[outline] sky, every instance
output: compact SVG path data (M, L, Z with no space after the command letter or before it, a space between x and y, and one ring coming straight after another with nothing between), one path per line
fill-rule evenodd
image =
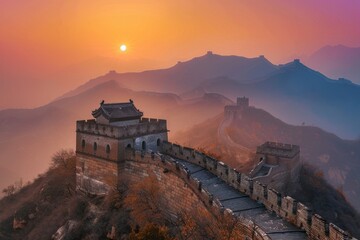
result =
M136 0L127 1L119 0L104 0L100 1L86 0L69 1L49 0L0 0L0 109L9 108L30 108L42 105L91 79L112 70L119 72L138 71L172 66L178 61L184 61L204 54L209 50L222 55L238 55L248 57L263 55L275 64L283 63L293 58L307 56L323 46L341 44L353 47L360 47L360 1L356 0L226 0L219 1L211 0L164 0L160 1ZM119 50L120 44L126 44L128 49L125 53Z

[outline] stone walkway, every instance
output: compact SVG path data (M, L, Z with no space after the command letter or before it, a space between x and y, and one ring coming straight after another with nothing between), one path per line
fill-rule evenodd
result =
M237 215L251 220L267 233L270 238L274 240L293 240L308 239L305 231L299 229L266 209L263 204L251 199L250 197L240 192L234 188L228 185L222 180L207 170L199 166L180 159L175 159L181 164L187 168L190 172L192 177L202 182L202 187L212 194L216 198L220 201L223 206L232 210Z

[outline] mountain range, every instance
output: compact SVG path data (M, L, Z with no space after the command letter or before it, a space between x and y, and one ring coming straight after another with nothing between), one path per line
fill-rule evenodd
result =
M356 83L360 85L360 47L350 47L342 45L338 45L334 46L326 46L321 48L308 57L303 60L310 66L316 69L333 78L343 78L350 79Z
M238 80L245 83L255 81L264 77L277 70L277 67L271 63L263 56L255 58L248 58L236 56L222 56L208 52L206 55L194 58L188 61L182 62L178 62L175 66L165 69L131 73L119 73L112 71L102 76L93 79L61 97L66 97L76 95L99 84L113 79L123 86L136 90L141 90L159 92L170 92L178 94L189 91L196 87L205 80L220 76L227 76Z
M213 147L217 132L212 132L212 120L206 121L214 118L221 122L221 114L224 106L232 103L231 99L244 95L250 97L252 103L276 116L282 121L297 125L306 125L316 140L317 129L310 126L318 126L343 138L356 139L360 133L360 112L357 108L360 104L360 86L347 80L332 80L320 73L307 67L297 60L286 64L277 66L268 61L265 57L249 58L234 56L222 56L208 52L207 54L176 65L167 69L154 70L137 73L117 73L113 71L90 81L68 93L45 105L34 109L9 109L0 111L0 150L2 154L0 161L0 189L20 178L29 180L46 169L53 153L62 148L73 148L75 143L75 121L79 119L88 119L92 110L103 100L107 102L123 102L133 99L137 107L143 111L146 117L167 118L170 131L170 139L180 131L187 133L187 138L196 140L199 147ZM352 152L353 147L343 147L344 142L353 144L358 142L344 140L332 134L326 133L334 137L332 148L340 153L331 160L348 166L352 169L346 172L347 176L356 175L358 155L346 155ZM215 135L206 138L198 137L186 131L201 122L209 127L198 128ZM242 161L253 151L254 145L247 146L245 142L243 150L236 153L235 158ZM335 186L348 185L341 171L336 170L333 177ZM231 147L237 148L240 143L236 143L236 137L226 138L222 139L232 147L224 146L224 151L232 152ZM255 144L275 138L269 134L252 142ZM292 139L283 139L279 137L279 140L287 141ZM280 133L272 132L275 137ZM328 159L325 154L321 159ZM323 171L328 174L329 168ZM303 156L307 156L306 150ZM315 164L320 162L313 160ZM318 159L318 154L314 159Z
M216 92L233 99L238 96L251 96L252 101L258 106L265 109L283 120L292 124L304 124L315 126L319 126L326 130L348 139L354 139L359 137L360 129L360 112L358 108L360 101L360 86L347 80L333 80L328 78L320 73L309 68L302 64L298 59L287 64L279 66L277 70L265 78L252 83L242 83L235 79L227 77L220 77L209 80L200 84L198 88L186 94L188 96L195 96L194 92Z
M242 112L239 118L229 119L222 114L195 126L187 131L175 135L174 139L181 144L195 148L201 148L211 153L221 156L221 160L230 164L234 167L243 171L248 171L258 162L252 162L250 153L255 151L256 147L267 141L287 143L299 145L301 149L301 160L316 167L330 184L343 193L350 202L358 209L360 209L360 177L357 173L360 168L360 140L344 140L317 127L307 126L298 126L290 125L282 121L263 110L254 107L250 107Z
M360 113L357 109L360 101L360 86L346 79L334 80L304 65L298 60L278 66L271 63L263 56L255 58L247 58L235 56L222 56L209 52L203 56L197 57L185 62L181 62L167 69L154 70L137 73L117 73L112 71L107 74L91 80L83 85L66 94L62 97L74 96L99 84L112 80L124 87L139 91L169 92L177 94L184 98L200 97L205 93L218 93L232 99L242 95L251 96L252 102L283 120L292 124L305 124L315 126L319 126L345 139L354 139L360 137Z

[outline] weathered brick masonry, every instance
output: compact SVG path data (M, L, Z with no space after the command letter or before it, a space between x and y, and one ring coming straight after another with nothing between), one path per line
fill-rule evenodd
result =
M202 188L200 182L190 176L188 170L183 166L177 163L177 161L167 156L140 152L129 148L125 157L126 161L122 164L121 179L125 179L131 183L135 183L143 180L152 174L156 175L160 189L164 193L163 197L167 200L169 217L175 216L178 213L186 212L191 215L204 211L208 211L213 218L216 219L225 214L232 214L224 209L206 190ZM264 240L271 239L264 231L251 221L242 218L237 222L236 229L240 229L241 235L237 236L240 239L245 239Z
M164 171L163 163L160 161L156 161L156 163L150 164L146 162L140 161L131 161L125 161L123 171L120 176L125 179L131 183L135 183L143 181L147 177L151 175L155 175L158 181L161 193L162 193L164 198L165 198L169 208L169 214L175 214L180 213L186 211L192 213L196 209L202 208L205 210L204 204L200 201L198 197L184 180L178 177L174 172L168 171Z

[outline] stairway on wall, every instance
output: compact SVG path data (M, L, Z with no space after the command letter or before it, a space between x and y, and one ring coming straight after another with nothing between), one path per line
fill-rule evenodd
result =
M252 199L248 196L238 191L234 188L228 185L228 184L206 169L202 167L180 159L174 159L190 171L191 177L192 177L198 180L202 183L202 187L212 194L224 207L229 209L238 216L251 220L263 230L271 239L278 240L295 239L293 240L307 239L306 232L294 226L270 211L266 209L264 205Z

